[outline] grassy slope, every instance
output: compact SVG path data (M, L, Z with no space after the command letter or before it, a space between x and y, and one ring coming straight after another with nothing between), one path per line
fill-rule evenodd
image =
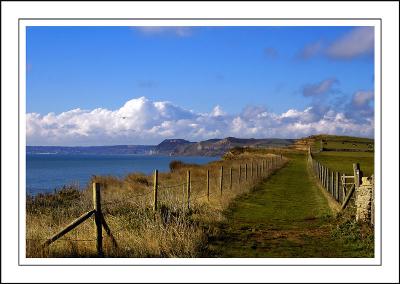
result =
M332 170L337 171L351 175L353 174L353 163L359 163L360 167L363 172L365 176L371 176L374 172L374 153L368 152L322 152L313 154L314 158Z
M324 148L333 149L350 149L367 150L371 151L373 149L374 141L373 139L355 137L345 136L321 135L317 135L311 145L311 149L315 153L313 157L332 170L351 175L353 174L353 163L359 163L361 169L364 173L365 176L371 176L374 172L374 152L358 152L336 151L327 151L319 152L321 144L319 140L324 139ZM368 147L369 143L373 147Z
M350 231L354 233L353 223L335 224L335 221L325 199L308 175L304 155L295 155L286 167L282 169L258 186L255 191L239 198L230 208L227 212L227 222L219 228L219 233L214 236L210 237L209 252L212 256L229 257L362 257L371 256L373 250L360 241L358 235L349 239L350 234L343 233L344 229L351 227ZM336 224L340 230L335 229ZM332 235L336 233L336 239Z

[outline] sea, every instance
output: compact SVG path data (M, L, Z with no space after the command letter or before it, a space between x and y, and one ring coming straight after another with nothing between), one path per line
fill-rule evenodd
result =
M220 157L192 156L164 156L142 155L130 155L126 154L120 155L109 155L67 154L26 154L26 193L33 196L39 193L44 193L53 192L67 185L75 185L81 189L85 188L93 175L111 175L121 177L133 172L139 172L147 174L151 174L156 168L161 172L169 172L169 163L174 160L179 160L186 163L205 164L220 159Z

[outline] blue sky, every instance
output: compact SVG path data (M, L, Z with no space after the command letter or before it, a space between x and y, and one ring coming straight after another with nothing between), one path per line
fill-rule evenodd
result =
M26 48L27 56L27 132L28 144L53 145L67 144L72 145L115 144L132 142L155 143L172 135L194 140L239 134L246 137L285 136L295 137L320 132L366 136L373 136L373 92L374 88L373 29L366 27L28 27ZM98 125L89 125L84 130L80 125L90 124L88 117L97 109L107 112L110 117L106 121L117 116L127 104L132 108L125 110L123 121L118 120L102 128ZM342 115L341 120L336 119L333 129L321 120L337 115ZM56 139L58 131L64 134L67 129L71 134L67 140ZM295 111L298 115L287 122L285 114L292 115ZM313 117L304 121L305 112L312 113ZM236 128L226 129L234 124L235 119L240 122ZM125 131L123 135L114 133L113 128ZM148 140L138 134L152 134ZM244 132L238 130L246 127L251 130ZM173 108L173 114L164 112Z

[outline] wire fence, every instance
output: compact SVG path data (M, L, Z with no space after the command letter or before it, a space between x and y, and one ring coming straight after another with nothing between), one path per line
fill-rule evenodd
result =
M103 228L112 241L114 246L118 246L114 236L122 231L132 229L129 224L120 227L108 226L106 219L114 224L113 210L122 204L129 204L129 206L138 206L144 210L143 212L151 210L155 215L161 206L169 205L178 207L185 211L190 209L198 203L216 201L220 200L227 195L234 196L244 190L252 187L268 176L275 170L281 167L286 160L280 155L274 155L267 158L253 160L244 162L238 161L231 163L229 167L223 164L218 167L214 166L211 170L204 167L200 170L186 171L186 181L181 181L176 184L166 183L160 182L157 169L153 174L154 181L152 186L148 186L142 187L138 193L132 194L133 193L124 194L122 198L118 199L110 199L107 193L101 197L101 183L93 183L93 205L94 209L85 213L58 232L49 238L27 238L26 241L39 242L44 242L42 246L47 247L56 240L74 242L89 242L96 241L96 247L98 256L103 256ZM63 236L92 216L94 214L95 224L96 238L92 239L88 238L66 238Z

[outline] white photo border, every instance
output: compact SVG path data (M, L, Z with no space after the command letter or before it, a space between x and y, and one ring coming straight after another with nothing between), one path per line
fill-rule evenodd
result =
M103 258L25 258L25 234L26 230L25 215L25 205L26 199L25 180L26 130L25 118L26 112L26 33L26 27L33 26L127 26L131 27L138 26L375 26L375 38L374 75L375 81L375 175L376 184L381 186L381 173L382 169L381 156L381 103L382 99L381 92L381 22L381 18L351 19L281 19L219 18L156 18L150 19L146 18L124 19L51 19L19 18L19 25L19 213L19 266L108 266L112 265L119 266L229 266L350 266L358 265L371 266L382 266L382 244L381 211L382 207L381 190L375 190L376 209L375 230L375 249L374 258L231 258Z

